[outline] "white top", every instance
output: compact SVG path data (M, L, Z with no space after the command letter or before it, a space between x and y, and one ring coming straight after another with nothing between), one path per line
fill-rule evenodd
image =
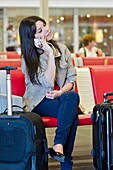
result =
M96 53L97 51L97 47L92 47L91 51L90 51L86 48L85 47L83 49L83 46L81 49L80 47L78 54L83 53L85 56L84 51L84 49L85 48L86 54L86 57L97 57L97 53Z
M9 47L14 46L14 47L18 46L18 43L16 37L16 32L12 30L7 30L7 47Z

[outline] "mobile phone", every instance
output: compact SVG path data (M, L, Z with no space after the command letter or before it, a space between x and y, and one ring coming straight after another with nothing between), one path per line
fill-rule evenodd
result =
M38 39L36 38L34 38L35 43L38 43Z
M46 98L50 99L54 99L54 97L52 96L46 96Z
M36 46L38 46L38 48L42 48L43 46L43 44L36 38L34 38L34 43L35 41Z
M36 47L37 49L38 54L40 55L44 53L44 50L42 48L38 47ZM39 40L36 38L34 38L34 41L37 45Z

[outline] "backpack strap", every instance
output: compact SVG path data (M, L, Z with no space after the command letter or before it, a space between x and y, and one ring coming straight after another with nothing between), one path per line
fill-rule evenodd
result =
M84 55L86 58L86 51L84 47L83 46L84 51Z
M47 147L48 143L47 145L47 140L46 136L41 129L41 136L43 140L44 146L44 154L43 155L41 164L44 165L47 161L48 163L48 145Z

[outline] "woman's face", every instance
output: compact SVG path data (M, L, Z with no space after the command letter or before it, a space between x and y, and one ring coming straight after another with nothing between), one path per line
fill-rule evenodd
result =
M94 41L90 41L92 42L89 42L89 47L92 48L93 47L95 42Z
M48 41L52 39L53 37L53 35L49 27L46 25L41 21L37 21L36 24L36 32L34 36L36 37L34 38L44 38L42 37L46 38L46 41Z

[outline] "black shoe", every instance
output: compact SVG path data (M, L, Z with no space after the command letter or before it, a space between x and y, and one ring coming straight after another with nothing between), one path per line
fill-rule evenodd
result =
M53 148L49 148L48 151L48 153L50 156L58 161L63 162L65 162L65 156L64 155L60 153L55 151Z

